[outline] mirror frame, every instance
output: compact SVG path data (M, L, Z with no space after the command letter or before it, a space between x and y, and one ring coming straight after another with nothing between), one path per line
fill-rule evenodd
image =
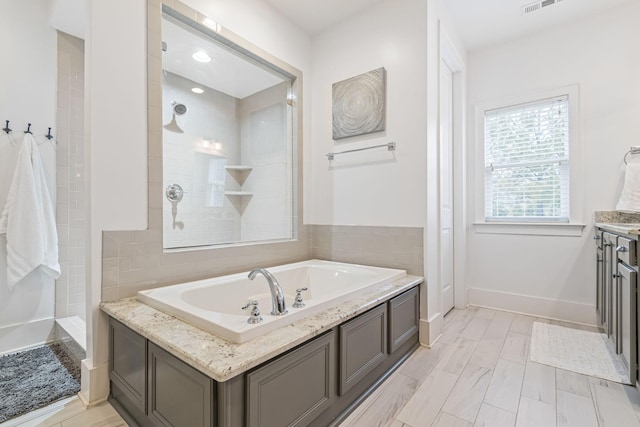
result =
M240 241L227 244L215 244L204 246L195 246L176 249L163 249L164 253L217 249L242 246L284 244L298 241L303 233L302 214L302 160L302 72L218 24L215 30L200 23L210 18L176 0L147 0L147 26L148 30L147 49L147 79L148 121L147 125L148 139L148 224L150 230L158 230L163 235L163 206L164 200L163 177L162 91L162 15L165 13L211 38L247 56L253 60L291 79L292 135L292 148L291 159L295 162L292 166L292 237L283 239L245 242Z

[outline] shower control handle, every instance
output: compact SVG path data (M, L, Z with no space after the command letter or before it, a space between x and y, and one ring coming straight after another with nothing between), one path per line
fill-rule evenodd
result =
M172 203L179 203L183 199L184 195L184 191L182 187L178 184L171 184L166 188L165 193L166 198Z

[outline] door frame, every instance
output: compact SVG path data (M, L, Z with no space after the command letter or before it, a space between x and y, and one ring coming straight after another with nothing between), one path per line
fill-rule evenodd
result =
M466 120L466 64L440 21L439 27L440 45L440 60L444 62L453 73L453 145L452 149L453 173L453 228L454 262L453 275L454 297L454 308L461 309L467 307L466 258L467 227L466 190Z

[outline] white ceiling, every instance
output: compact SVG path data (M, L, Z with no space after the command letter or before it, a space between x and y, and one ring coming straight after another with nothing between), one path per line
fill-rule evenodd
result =
M278 76L262 67L252 63L228 49L223 47L163 18L162 27L162 38L167 46L167 51L163 53L163 69L198 83L203 86L222 92L235 98L241 99L282 82L284 78ZM211 59L209 63L196 62L191 55L199 51L205 51Z
M580 20L590 15L600 13L621 5L640 1L640 0L565 0L530 14L523 16L521 10L523 5L530 3L534 0L441 0L452 19L454 26L468 50L473 50L493 44L541 31L547 28L574 20ZM265 0L307 33L313 36L383 0Z
M346 19L383 0L264 0L277 9L291 21L312 36L320 33L341 21Z
M564 0L526 15L522 15L522 6L531 3L533 0L442 0L448 12L458 33L468 50L473 50L538 32L551 27L582 19L623 5L640 1L640 0Z

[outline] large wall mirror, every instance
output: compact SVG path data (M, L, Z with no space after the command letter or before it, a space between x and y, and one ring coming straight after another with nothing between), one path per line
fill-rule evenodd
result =
M210 19L192 13L195 20L184 15L180 11L162 4L162 109L163 201L162 208L163 246L164 250L291 240L297 237L299 114L296 99L301 76L299 71L264 53Z

